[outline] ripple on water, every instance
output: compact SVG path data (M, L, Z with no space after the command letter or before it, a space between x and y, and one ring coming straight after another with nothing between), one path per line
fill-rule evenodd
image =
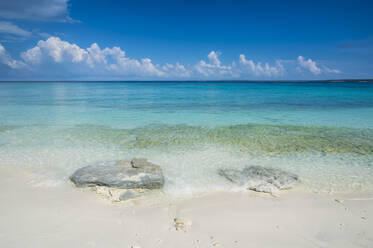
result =
M10 127L0 126L0 164L21 167L32 171L38 176L35 181L50 180L65 180L76 169L91 163L135 157L145 157L162 166L167 180L165 190L171 194L190 193L198 191L226 189L227 190L239 190L216 174L218 168L241 168L247 165L259 165L280 168L298 174L302 181L300 188L312 191L334 192L347 191L364 191L373 189L373 130L365 129L279 125L246 124L214 127L179 125L152 125L130 129L116 129L105 126L89 125L67 126L26 126Z

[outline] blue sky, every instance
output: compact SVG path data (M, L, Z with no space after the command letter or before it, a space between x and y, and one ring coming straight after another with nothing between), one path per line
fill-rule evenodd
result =
M190 1L102 1L34 0L0 0L0 80L147 80L200 79L204 80L225 79L264 79L268 80L354 78L373 78L373 1L300 1Z

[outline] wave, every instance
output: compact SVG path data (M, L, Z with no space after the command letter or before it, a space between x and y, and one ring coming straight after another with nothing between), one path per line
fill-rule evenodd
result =
M243 124L212 127L185 125L149 125L136 128L123 129L97 125L88 125L52 126L48 125L10 126L0 125L0 166L20 168L30 171L36 175L32 183L38 185L54 185L66 180L76 169L93 163L140 157L146 157L151 161L162 166L166 179L165 191L174 194L188 193L209 190L238 190L217 174L220 168L242 168L248 165L258 165L282 169L299 175L302 182L300 186L311 191L339 192L350 191L371 191L373 187L372 177L373 173L373 129L296 126L285 125Z

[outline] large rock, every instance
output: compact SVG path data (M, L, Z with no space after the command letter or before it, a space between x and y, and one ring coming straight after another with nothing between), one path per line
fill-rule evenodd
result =
M292 188L298 181L298 176L294 174L283 171L279 169L269 168L258 166L250 166L243 169L244 170L230 169L220 169L219 172L220 175L237 184L241 186L244 186L249 189L260 192L264 192L274 194L280 190Z
M70 177L71 181L78 187L84 187L103 186L122 189L158 189L162 187L164 183L164 179L162 171L160 167L149 162L145 159L134 159L130 161L123 160L111 163L87 166L79 169Z

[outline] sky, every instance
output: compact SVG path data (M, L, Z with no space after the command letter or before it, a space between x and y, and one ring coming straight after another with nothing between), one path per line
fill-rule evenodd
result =
M0 0L0 80L205 80L279 80L336 79L343 78L360 79L373 78L373 1L349 0L338 0L246 1L198 0L161 1L129 0L125 1L32 0Z

